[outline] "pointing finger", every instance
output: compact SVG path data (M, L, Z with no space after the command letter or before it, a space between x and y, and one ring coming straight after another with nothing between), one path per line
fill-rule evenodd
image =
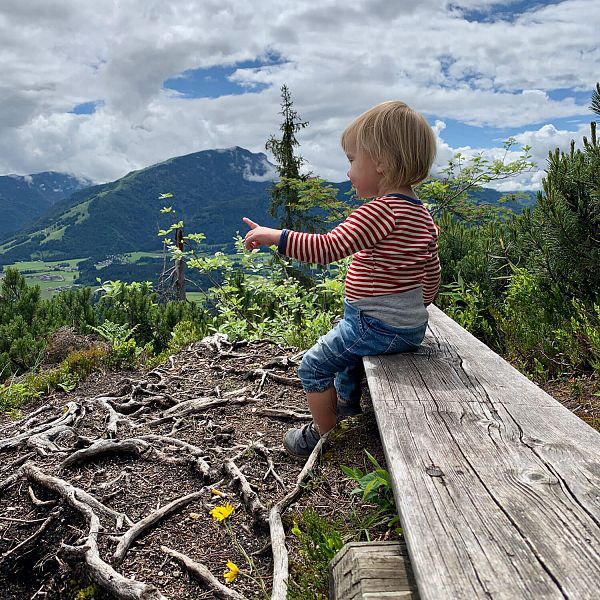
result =
M244 216L243 221L243 222L247 224L251 229L254 229L258 227L259 225L248 218Z

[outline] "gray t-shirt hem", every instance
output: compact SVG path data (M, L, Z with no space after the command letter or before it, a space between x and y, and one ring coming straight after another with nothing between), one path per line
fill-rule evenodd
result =
M419 286L405 292L367 297L348 302L363 311L369 316L376 318L393 327L406 328L415 328L428 322L428 312L423 302L422 286Z

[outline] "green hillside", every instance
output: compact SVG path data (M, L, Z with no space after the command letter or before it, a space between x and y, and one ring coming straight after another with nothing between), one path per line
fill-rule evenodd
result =
M231 246L236 231L246 231L241 218L247 216L264 225L276 224L268 211L270 201L268 192L275 170L264 155L237 147L224 150L209 150L171 159L138 171L131 172L117 181L80 190L52 205L40 219L10 237L0 235L0 266L28 260L60 261L77 257L87 257L96 263L107 257L141 251L150 252L161 250L161 239L157 236L159 229L166 229L174 222L183 220L186 232L201 232L205 234L207 245ZM481 189L472 193L476 202L497 203L503 194L491 189ZM525 199L516 199L503 204L517 212L536 201L530 196ZM332 184L338 191L341 199L349 189L350 183ZM171 205L176 214L161 214L160 210L166 204ZM171 193L174 197L164 200L157 199L163 193ZM148 273L159 267L146 265ZM34 201L25 196L21 204Z
M67 174L54 172L44 172L25 176L13 175L0 176L0 213L2 217L0 221L0 238L5 237L19 231L27 224L45 214L53 205L70 196L76 191L90 186L91 182Z
M161 215L160 208L167 202L176 210L176 220L183 219L187 230L203 232L210 244L230 243L236 231L243 228L242 217L251 214L255 220L267 224L275 224L268 214L270 175L273 171L264 154L255 154L238 147L225 150L210 150L175 158L127 175L117 181L84 190L57 204L41 219L16 236L0 241L0 264L9 264L19 260L61 260L75 256L102 257L136 251L153 251L161 248L161 242L157 235L158 230L169 226L174 219L173 215ZM158 200L159 195L166 192L174 196L167 201Z

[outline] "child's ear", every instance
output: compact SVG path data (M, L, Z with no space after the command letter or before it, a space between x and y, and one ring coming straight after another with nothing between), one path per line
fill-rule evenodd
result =
M383 175L385 170L382 162L377 162L376 165L376 170L378 174Z

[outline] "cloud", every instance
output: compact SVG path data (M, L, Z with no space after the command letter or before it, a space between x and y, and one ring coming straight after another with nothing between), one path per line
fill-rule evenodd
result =
M529 134L535 151L561 139L561 134L541 131L558 119L590 116L574 91L591 91L600 56L597 33L600 23L594 0L568 0L507 15L506 3L484 0L462 0L451 5L443 0L410 0L400 3L389 0L322 0L317 6L313 1L248 3L242 0L182 0L117 3L107 0L84 3L73 0L31 0L0 7L0 68L0 172L31 173L44 170L64 171L102 181L112 180L134 169L198 150L239 145L256 152L264 151L265 140L279 129L279 87L287 83L301 117L311 122L298 136L308 169L330 180L343 180L348 166L338 143L341 130L357 115L380 101L399 97L425 114L432 122L450 119L477 126L521 128L524 141ZM234 67L230 79L250 93L212 98L187 98L163 88L163 82L193 68ZM439 160L446 160L456 149L445 143L439 129ZM73 107L96 101L93 114L72 114ZM248 61L271 63L255 67L235 68ZM574 90L554 100L549 93L555 90ZM486 15L485 21L472 19L472 10Z

